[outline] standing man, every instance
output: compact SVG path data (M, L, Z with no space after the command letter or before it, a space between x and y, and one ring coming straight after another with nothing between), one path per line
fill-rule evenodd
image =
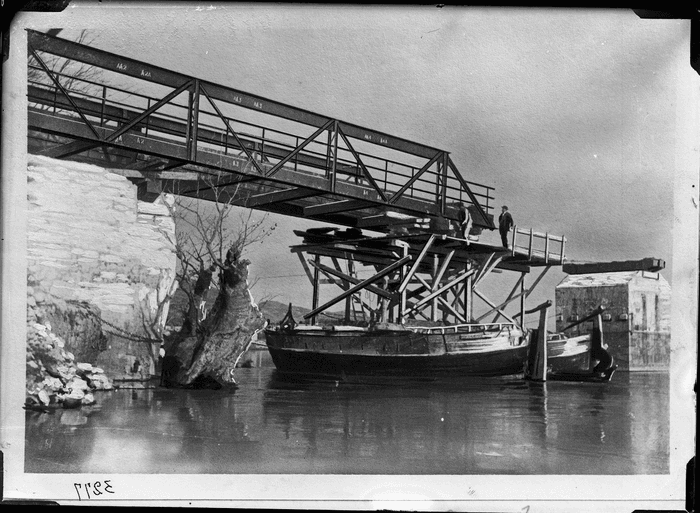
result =
M511 215L508 211L508 206L502 206L502 211L499 217L499 230L501 237L502 243L505 248L508 248L508 234L513 226L513 220Z
M472 225L472 220L471 215L468 209L464 204L465 203L460 203L458 215L459 227L459 231L463 238L467 241L467 245L470 243L468 238Z

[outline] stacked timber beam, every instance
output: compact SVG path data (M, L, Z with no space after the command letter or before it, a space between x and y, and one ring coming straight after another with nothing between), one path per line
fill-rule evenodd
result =
M660 259L648 257L638 260L617 261L607 262L571 263L565 263L563 266L563 271L568 274L581 274L604 273L617 272L638 271L657 272L665 269L665 261Z

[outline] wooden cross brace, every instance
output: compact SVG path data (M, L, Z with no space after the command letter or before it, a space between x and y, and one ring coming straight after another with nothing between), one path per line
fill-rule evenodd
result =
M364 280L352 287L351 287L333 299L304 315L304 319L308 319L315 316L319 313L323 311L358 291L364 289L369 285L383 278L388 275L396 269L402 266L411 260L411 258L409 254L390 265L371 277Z
M524 296L526 298L530 295L551 267L552 266L546 266L543 270L530 287L530 288L517 294L514 294L515 290L520 286L524 279L524 274L519 278L516 284L505 301L497 306L490 304L493 308L476 319L477 323L492 313L497 311L498 315L502 315L507 318L509 318L502 313L501 309L502 309L514 300ZM483 299L485 298L480 294L476 294ZM513 317L519 317L521 314L517 314ZM474 290L475 294L476 290Z

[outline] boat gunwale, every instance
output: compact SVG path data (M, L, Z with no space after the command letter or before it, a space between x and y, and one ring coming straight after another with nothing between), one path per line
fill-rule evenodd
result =
M344 356L352 358L366 358L374 360L379 359L390 359L411 357L414 358L434 358L457 357L462 358L468 355L480 355L487 351L447 351L439 353L375 353L370 354L366 353L355 353L351 351L338 351L326 349L312 349L288 347L268 346L271 351L337 356ZM523 345L512 345L512 346L500 348L492 352L492 354L506 354L515 351L523 351Z
M467 333L499 333L507 329L520 331L524 334L527 330L524 330L514 323L466 323L443 326L417 326L395 325L384 328L341 325L317 326L303 326L297 325L292 328L267 328L266 331L270 331L278 333L289 332L287 333L319 332L342 333L358 333L406 332L434 334Z

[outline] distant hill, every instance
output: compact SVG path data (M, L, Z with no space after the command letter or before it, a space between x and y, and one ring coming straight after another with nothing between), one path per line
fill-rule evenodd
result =
M175 327L182 325L183 314L187 306L187 295L181 290L177 290L171 300L167 324ZM284 317L288 310L289 304L271 300L261 301L258 304L264 319L270 319L271 323L275 324L280 322ZM304 321L303 316L311 309L292 305L292 314L296 322L300 323ZM321 318L331 319L340 319L344 316L342 312L328 312L321 315ZM212 307L216 297L216 290L210 290L207 298L208 308Z
M266 301L259 301L258 306L265 319L269 319L273 323L277 323L283 319L287 312L290 304L272 300L268 300ZM292 305L292 315L297 322L301 322L304 314L308 313L310 309Z
M289 303L283 303L278 301L271 300L267 301L261 301L258 305L265 319L269 319L273 324L281 321L287 313L289 307ZM292 314L294 319L298 324L304 321L303 316L312 310L308 308L302 307L292 305ZM334 312L332 311L321 314L321 317L336 319L342 319L344 315L342 312Z

